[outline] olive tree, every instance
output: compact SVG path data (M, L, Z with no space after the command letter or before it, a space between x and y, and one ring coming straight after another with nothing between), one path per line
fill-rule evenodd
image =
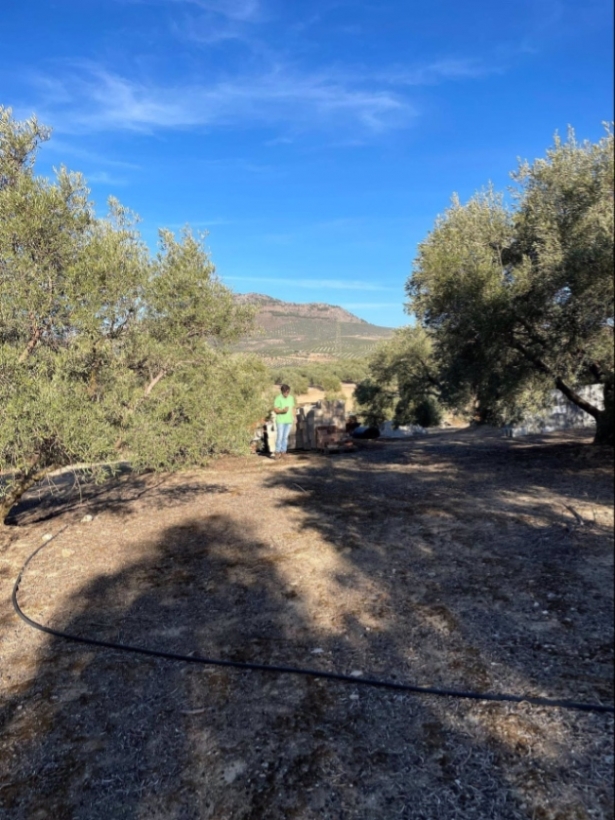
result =
M433 345L429 334L423 328L408 326L396 331L392 338L379 344L368 361L369 376L357 385L355 399L368 424L377 425L390 418L397 425L418 423L424 426L431 426L439 423L441 416L440 400L442 395L442 384L439 377L438 367L433 355Z
M136 468L176 469L184 465L204 464L214 453L245 451L250 438L250 424L261 416L266 374L258 359L229 354L225 348L252 328L252 309L236 304L230 291L220 283L200 238L187 230L179 237L161 230L158 254L152 257L137 231L137 219L114 199L105 218L96 217L83 176L61 168L52 182L34 173L37 148L51 134L34 119L16 123L9 109L0 110L0 467L0 524L23 493L50 471L67 465L129 459Z
M557 138L544 159L522 164L513 176L516 185L512 207L491 190L474 196L465 206L455 199L420 247L407 288L411 309L432 336L441 379L446 384L449 398L475 395L486 419L510 417L554 387L596 419L596 443L613 443L613 134L609 131L598 143L578 143L570 130L566 143ZM580 386L597 382L604 386L605 405L603 409L582 396Z

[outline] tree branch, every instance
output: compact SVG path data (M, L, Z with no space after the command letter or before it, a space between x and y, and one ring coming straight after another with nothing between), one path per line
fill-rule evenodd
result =
M428 365L419 357L418 360L423 368L425 377L428 381L432 385L442 391L442 384L432 373L429 369Z
M603 381L603 372L599 366L594 362L589 366L589 370L599 383Z
M597 420L598 420L603 411L593 405L584 399L567 385L560 377L556 377L555 382L555 386L572 402Z
M38 469L39 460L39 456L35 456L31 461L30 465L26 472L19 475L7 494L0 498L0 524L4 523L11 509L20 499L27 490L42 479L52 471L53 467Z
M603 412L586 400L568 385L564 381L561 377L556 375L553 371L544 361L527 349L524 345L513 339L512 346L518 351L540 371L553 379L555 387L567 398L574 404L597 420Z
M41 327L37 326L34 330L30 340L27 346L22 353L18 360L19 364L24 363L31 354L36 347L41 337L43 332Z
M118 325L112 324L107 335L111 339L115 339L119 337L122 332L126 329L134 318L136 312L132 307L128 309L127 314L123 321L120 321Z
M146 388L144 392L144 396L149 396L151 392L158 382L166 375L167 375L167 371L163 369L152 379Z

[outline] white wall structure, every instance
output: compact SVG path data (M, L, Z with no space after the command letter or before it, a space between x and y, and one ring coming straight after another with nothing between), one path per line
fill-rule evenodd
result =
M420 435L426 435L426 430L421 425L400 425L399 427L395 427L392 421L386 421L379 428L381 437L386 438L408 438Z
M585 428L595 427L596 423L594 418L571 402L558 390L553 390L551 394L552 404L543 411L527 416L518 423L504 427L505 434L509 437L516 437L536 433L546 433L564 429ZM586 400L600 409L604 409L604 389L602 384L594 384L577 389L578 393Z

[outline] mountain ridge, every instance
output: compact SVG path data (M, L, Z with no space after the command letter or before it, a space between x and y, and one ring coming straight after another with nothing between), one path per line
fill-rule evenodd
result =
M395 329L373 325L338 306L322 302L299 303L287 302L262 294L261 293L235 294L237 303L252 305L257 308L255 320L256 333L241 342L237 349L258 354L269 364L297 364L312 361L355 360L364 359L370 355L378 344L393 335Z
M235 294L235 298L238 303L257 306L260 314L267 312L272 314L281 313L285 315L312 316L316 318L326 318L353 323L369 325L370 323L339 306L323 302L311 302L305 303L289 302L258 293L249 293L245 294Z

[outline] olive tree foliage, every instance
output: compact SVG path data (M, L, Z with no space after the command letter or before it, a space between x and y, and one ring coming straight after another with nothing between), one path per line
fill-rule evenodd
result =
M271 378L275 384L288 383L296 394L306 393L309 387L316 387L332 393L340 393L342 382L357 382L366 377L367 373L367 367L366 362L353 360L333 360L325 362L306 362L301 364L283 365L277 365L270 368Z
M391 339L379 344L369 360L369 376L357 385L355 399L359 411L368 425L379 425L391 419L395 425L418 424L429 426L437 425L441 419L441 409L440 404L441 388L430 335L420 327L407 326L396 331Z
M82 176L61 168L52 182L33 173L37 148L51 133L34 118L16 123L9 109L0 108L0 470L0 524L26 489L57 467L128 458L136 468L176 469L182 466L203 464L216 453L245 451L250 438L250 424L262 415L266 371L256 358L228 354L225 346L251 330L252 310L236 304L230 291L219 282L200 238L186 230L178 239L170 231L160 231L159 252L152 258L140 237L135 216L113 199L106 218L96 217Z
M412 310L433 341L433 350L448 402L460 404L474 397L483 420L504 421L515 419L528 405L540 403L553 387L597 420L596 442L613 443L613 135L609 129L599 143L577 142L571 130L565 142L557 138L543 159L521 164L514 176L514 203L509 208L492 189L476 195L464 206L456 198L422 244L406 287ZM605 408L598 407L580 396L579 388L592 382L604 385Z

